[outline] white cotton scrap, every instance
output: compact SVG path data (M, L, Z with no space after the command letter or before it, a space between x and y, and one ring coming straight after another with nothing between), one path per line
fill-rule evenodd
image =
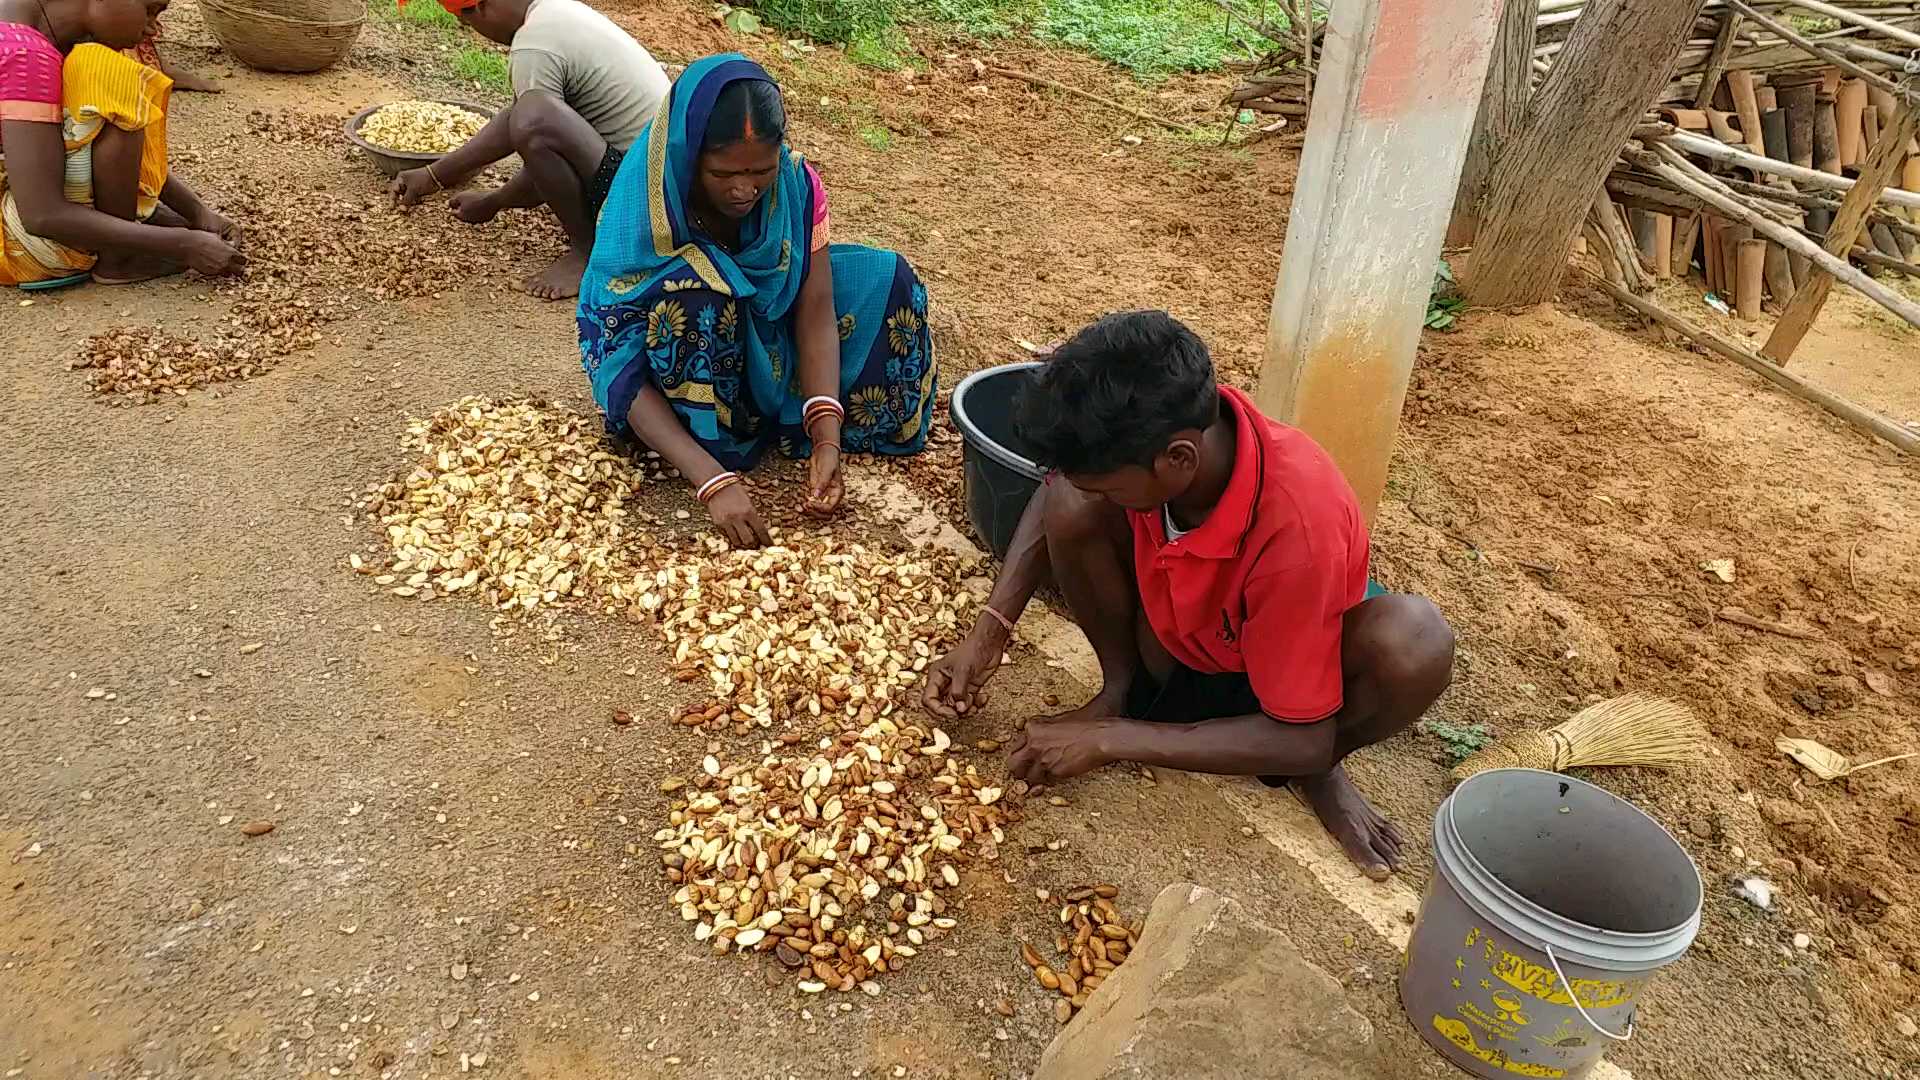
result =
M1765 879L1755 876L1746 876L1733 878L1733 893L1761 910L1770 910L1773 902L1774 887Z

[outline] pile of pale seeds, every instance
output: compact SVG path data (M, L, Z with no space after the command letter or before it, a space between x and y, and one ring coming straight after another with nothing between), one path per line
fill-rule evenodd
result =
M660 549L655 567L612 589L614 596L657 623L681 677L707 677L716 701L733 706L727 716L689 713L681 721L690 724L720 720L769 727L778 722L839 712L852 719L867 705L882 717L906 702L925 667L968 628L978 602L962 583L971 568L961 556L931 546L905 554L888 554L823 536L775 530L775 545L758 551L734 551L719 537L703 536L692 550Z
M655 542L648 533L628 529L629 501L650 472L605 443L598 421L553 407L538 399L497 400L470 396L410 424L403 447L419 456L405 478L372 488L360 505L384 528L392 557L382 566L353 557L353 565L398 596L427 599L468 590L503 610L527 612L574 597L605 598L616 583L632 580L637 558Z
M410 100L384 105L360 124L359 134L371 144L385 149L413 153L446 154L472 138L487 123L487 118L470 110L441 102Z
M993 859L1003 839L1003 791L954 759L946 733L875 716L869 707L859 713L866 722L804 747L768 754L758 764L724 765L711 754L691 781L670 778L662 788L682 794L672 806L667 826L654 834L668 879L679 886L672 898L700 941L710 942L714 953L771 953L796 975L800 991L880 991L879 976L903 970L920 948L955 928L951 895L962 884L959 867L975 857Z

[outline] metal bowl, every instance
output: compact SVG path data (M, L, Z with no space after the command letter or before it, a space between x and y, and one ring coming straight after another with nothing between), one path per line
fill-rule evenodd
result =
M384 102L365 107L346 122L345 131L347 139L365 153L385 175L391 177L407 169L421 167L437 160L444 155L438 154L402 151L381 147L366 140L360 133L360 128L371 115L392 102ZM416 99L451 105L469 111L489 120L495 115L493 110L468 101L453 99Z

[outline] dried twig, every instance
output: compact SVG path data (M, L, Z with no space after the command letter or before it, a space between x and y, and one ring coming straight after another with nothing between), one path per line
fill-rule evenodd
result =
M1109 98L1103 97L1059 82L1055 80L1018 70L988 65L986 70L994 74L1062 92L1177 131L1194 132L1193 125L1157 116L1131 107Z
M1727 606L1719 609L1715 614L1718 619L1732 624L1797 640L1818 641L1824 640L1820 635L1814 632L1758 618L1737 607Z

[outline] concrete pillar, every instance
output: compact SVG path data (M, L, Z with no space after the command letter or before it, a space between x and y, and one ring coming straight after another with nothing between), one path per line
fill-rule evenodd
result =
M1266 413L1309 432L1333 456L1354 488L1370 521L1384 489L1388 464L1435 269L1491 54L1501 3L1482 0L1342 0L1332 3L1272 312L1258 399Z

